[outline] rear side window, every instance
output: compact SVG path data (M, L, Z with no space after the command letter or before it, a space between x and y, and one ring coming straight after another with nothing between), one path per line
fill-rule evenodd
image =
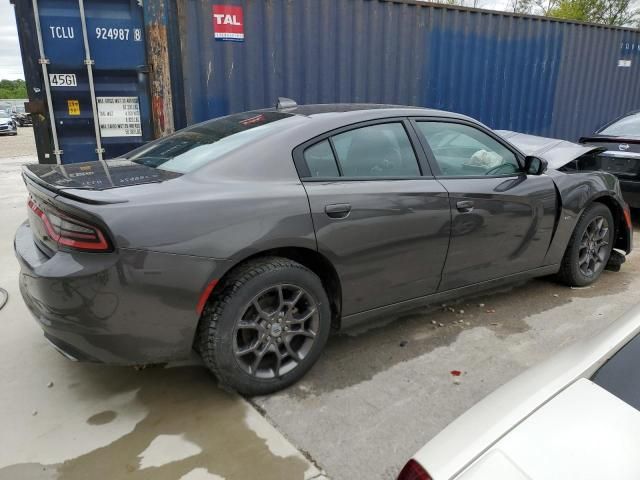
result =
M312 177L335 177L339 176L339 171L330 145L329 140L325 140L306 149L304 153L304 157Z
M354 178L383 177L417 177L421 175L417 159L406 131L401 122L388 123L372 125L351 130L334 136L306 149L304 155L307 166L312 177L334 177L338 176ZM337 157L333 154L334 149Z

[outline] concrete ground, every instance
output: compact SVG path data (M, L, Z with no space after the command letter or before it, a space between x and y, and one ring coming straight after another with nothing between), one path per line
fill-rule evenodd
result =
M9 301L0 312L0 471L0 480L63 480L110 479L199 480L260 478L277 480L322 478L321 472L290 443L246 400L218 389L215 380L197 361L164 368L153 368L137 371L132 368L116 368L71 362L61 356L46 343L39 328L31 318L18 292L18 265L12 250L13 233L26 216L26 191L20 177L20 165L34 160L33 134L31 128L21 128L18 137L0 137L0 286L9 292Z
M45 343L36 324L30 319L17 291L17 264L11 251L12 233L25 216L25 192L16 166L31 157L16 157L7 139L1 138L0 161L0 285L10 291L9 303L0 312L0 321L5 328L0 336L0 479L151 478L165 479L260 478L293 479L321 475L315 463L334 479L393 479L406 460L448 423L500 385L564 347L607 326L640 299L640 253L631 254L620 273L607 272L593 287L570 289L547 279L540 279L449 306L419 310L398 319L388 319L366 330L344 333L331 338L324 356L302 382L279 394L251 399L250 403L219 390L198 362L142 371L72 363L58 355ZM464 372L455 384L452 369Z

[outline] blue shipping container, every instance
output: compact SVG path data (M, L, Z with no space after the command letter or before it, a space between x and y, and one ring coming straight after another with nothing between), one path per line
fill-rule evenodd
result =
M85 0L89 46L93 57L96 98L138 98L142 136L101 135L106 159L140 142L207 119L239 111L273 106L278 95L292 98L301 103L366 102L418 105L465 113L495 128L575 140L623 113L640 108L640 36L637 30L401 0L145 0L143 9L136 0ZM76 72L79 87L52 89L55 116L66 122L60 135L64 161L75 161L65 154L72 147L83 151L82 160L92 148L92 112L81 109L77 119L71 117L67 103L73 92L83 104L90 103L78 15L79 0L38 0L43 29L63 38L49 38L44 44L52 72ZM145 29L144 42L137 42L135 35L121 42L120 30ZM65 31L51 30L51 26L72 27L77 40L64 39ZM102 104L103 115L119 112ZM64 21L54 17L62 12Z
M183 78L187 109L186 124L233 112L273 105L276 96L289 96L300 103L369 102L417 105L465 113L495 128L575 140L618 115L640 107L640 36L636 30L558 21L542 17L526 16L405 1L371 0L217 0L177 2L184 10L181 38L184 55ZM213 38L212 7L218 4L241 5L244 16L244 42L226 42Z
M68 163L114 157L131 150L152 138L150 107L147 79L145 74L146 56L143 9L136 0L91 0L86 2L75 0L32 0L31 5L35 31L31 33L38 38L38 62L42 68L39 78L50 103L48 110L50 125L53 132L52 154L59 162Z

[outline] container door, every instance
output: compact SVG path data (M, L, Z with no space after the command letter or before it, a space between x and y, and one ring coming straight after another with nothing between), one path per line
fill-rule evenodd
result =
M72 163L117 157L149 140L152 135L148 89L142 8L136 0L35 0L38 9L44 56L47 62L48 78L53 114L59 146L61 163Z

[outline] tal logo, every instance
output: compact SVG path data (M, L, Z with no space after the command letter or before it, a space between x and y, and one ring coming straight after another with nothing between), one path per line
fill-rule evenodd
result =
M213 5L212 11L214 38L219 40L240 41L244 41L244 33L243 10L242 6L226 5Z

